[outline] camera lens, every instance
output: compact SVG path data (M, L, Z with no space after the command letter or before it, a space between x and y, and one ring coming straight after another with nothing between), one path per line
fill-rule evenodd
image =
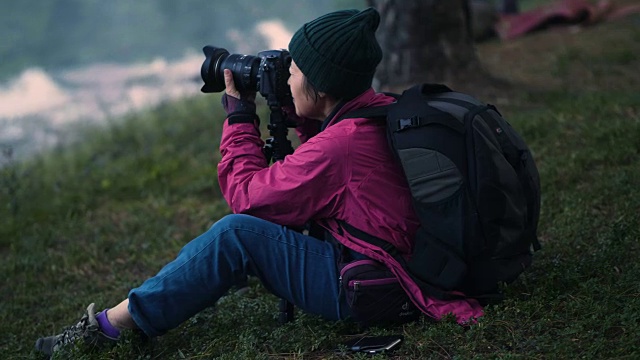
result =
M227 68L231 70L236 88L239 92L256 91L258 84L258 73L260 62L260 58L255 56L236 54L231 54L225 49L206 45L203 49L206 58L201 67L201 77L205 84L200 90L205 93L220 92L224 90L225 86L223 70Z

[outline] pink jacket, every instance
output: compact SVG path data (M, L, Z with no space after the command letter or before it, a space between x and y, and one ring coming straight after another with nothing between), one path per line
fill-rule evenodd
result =
M334 123L341 115L358 108L385 105L392 102L392 98L370 89L337 110L326 129L307 140L308 134L301 134L302 144L286 158L269 166L262 153L262 142L259 131L253 124L243 123L230 125L225 121L220 148L222 158L218 165L218 175L222 193L234 213L248 214L286 226L300 227L309 221L315 221L331 233L340 243L353 250L385 264L396 275L415 304L428 316L438 319L449 313L453 313L461 324L482 316L482 307L473 299L446 301L424 296L418 287L394 259L379 249L342 231L337 221L339 219L374 236L387 240L403 254L410 254L413 247L412 240L419 224L411 204L411 196L401 169L388 149L385 128L374 120L362 118L345 120Z

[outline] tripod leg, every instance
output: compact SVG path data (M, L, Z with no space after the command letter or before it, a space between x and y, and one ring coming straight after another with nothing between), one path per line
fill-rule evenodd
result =
M285 299L280 299L279 308L279 324L282 325L286 324L286 323L294 320L294 304L291 303Z

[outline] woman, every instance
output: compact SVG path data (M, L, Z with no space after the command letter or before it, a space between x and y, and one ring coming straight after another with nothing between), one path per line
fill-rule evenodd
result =
M123 329L139 329L149 336L158 336L177 326L198 312L212 305L233 286L244 281L247 275L258 277L269 291L306 311L334 320L351 318L352 312L340 290L338 260L372 259L386 265L398 278L413 304L429 316L437 319L451 312L462 322L481 315L481 307L473 300L440 301L424 296L393 259L374 246L352 237L341 229L341 221L390 242L403 254L410 254L418 221L411 207L411 198L405 179L386 145L385 130L374 120L361 118L336 121L341 115L355 109L389 104L394 98L374 92L371 86L375 70L383 55L374 35L380 20L377 11L370 8L362 11L346 10L329 13L302 26L294 35L289 45L292 61L289 82L296 111L288 115L297 120L302 145L283 160L269 166L263 154L254 101L255 94L240 94L236 89L229 71L225 70L226 93L222 100L229 117L224 124L220 148L222 158L218 165L219 182L224 196L234 213L219 220L209 230L186 245L175 259L139 287L131 290L127 298L119 304L96 315L92 303L80 322L59 335L38 339L35 348L50 355L61 346L80 339L116 341ZM322 241L294 230L312 222L328 234L328 241Z

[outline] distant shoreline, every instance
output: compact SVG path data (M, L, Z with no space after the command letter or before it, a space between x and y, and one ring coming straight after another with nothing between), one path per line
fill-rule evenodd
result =
M157 58L153 61L127 64L101 63L66 71L48 72L37 67L26 69L16 77L0 85L0 101L3 105L0 109L0 149L12 148L16 159L20 160L56 145L66 140L69 127L80 123L85 124L89 123L102 124L108 119L116 119L129 113L151 108L165 101L171 101L199 94L201 85L200 69L204 56L195 50L186 54L180 59L173 61ZM255 25L255 32L263 38L269 48L286 48L291 35L280 21L265 21ZM237 42L243 41L243 34L237 31L231 31L226 36ZM252 50L240 48L247 54Z
M76 123L102 123L107 119L117 118L132 112L143 110L157 105L164 101L169 101L199 94L199 69L202 62L202 56L191 54L178 61L169 63L161 59L148 63L128 65L98 64L71 71L50 74L38 68L31 68L26 70L6 86L0 87L0 100L4 105L0 111L0 146L4 148L12 147L16 158L20 159L59 143L64 137L63 131Z

